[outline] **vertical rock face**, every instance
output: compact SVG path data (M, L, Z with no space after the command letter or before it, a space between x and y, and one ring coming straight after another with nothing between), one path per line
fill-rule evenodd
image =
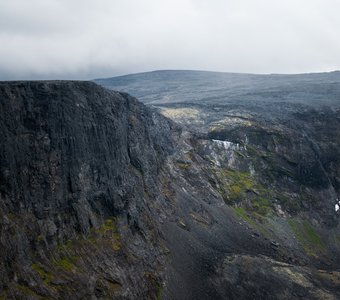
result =
M0 293L6 297L73 297L76 289L79 297L105 296L114 294L118 297L132 298L155 294L158 286L158 273L156 264L161 264L162 250L158 244L153 248L151 240L158 237L154 224L157 220L151 218L148 207L159 196L157 175L165 158L172 150L170 124L167 120L152 112L127 94L108 91L92 83L84 82L17 82L0 84L0 265Z

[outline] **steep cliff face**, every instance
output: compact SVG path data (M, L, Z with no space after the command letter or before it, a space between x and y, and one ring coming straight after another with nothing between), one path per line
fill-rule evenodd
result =
M92 83L80 82L14 82L0 84L0 200L0 294L4 297L31 297L84 298L113 296L128 298L146 298L157 294L164 257L157 230L157 216L151 215L150 206L161 198L157 176L166 156L174 150L171 135L171 123L159 115L152 112L126 94L108 91Z

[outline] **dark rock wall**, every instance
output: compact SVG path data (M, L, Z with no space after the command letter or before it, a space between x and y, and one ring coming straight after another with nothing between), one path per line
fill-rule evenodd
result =
M95 231L100 229L108 218L114 218L121 245L119 251L125 254L129 252L142 260L157 253L151 249L147 240L150 236L150 230L154 228L155 217L151 217L147 208L158 193L157 174L165 158L173 149L170 130L171 124L159 115L153 113L128 95L106 90L92 83L84 82L17 82L0 84L0 215L0 261L1 265L0 278L0 290L11 296L11 290L18 290L12 283L36 286L34 293L47 296L61 294L53 288L52 293L43 292L47 285L31 278L32 268L37 261L48 268L58 268L50 262L63 256L54 249L69 240L85 239ZM106 262L92 259L93 268L85 266L82 271L86 275L83 279L85 285L87 276L94 276L98 271L95 266ZM134 270L137 274L129 274L128 266L123 278L116 278L119 285L127 284L130 276L138 277L138 273L145 272L147 267ZM148 290L147 284L141 280L140 285L128 293L133 294ZM89 247L82 252L76 246L72 246L72 252L78 252L78 256L93 250ZM130 238L139 246L129 250L124 249L124 238L128 247L133 248ZM153 274L149 283L155 288L157 282ZM72 282L73 272L65 275L60 274ZM99 233L94 236L95 241L105 238ZM51 273L55 277L54 271L44 269L44 273ZM118 264L126 259L117 257ZM127 228L123 236L121 231L122 227ZM36 258L34 251L42 252ZM107 263L112 267L113 263L107 259ZM95 291L88 290L89 295Z

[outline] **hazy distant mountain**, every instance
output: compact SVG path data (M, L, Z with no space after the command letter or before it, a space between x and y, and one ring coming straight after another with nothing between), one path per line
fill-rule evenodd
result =
M263 75L210 72L204 71L156 71L144 73L134 74L103 79L99 79L93 80L97 83L111 89L128 92L140 100L145 103L160 104L160 103L199 102L220 103L246 101L263 101L278 102L285 101L315 105L328 105L336 103L340 104L340 72L318 73L291 75L276 75L278 74Z

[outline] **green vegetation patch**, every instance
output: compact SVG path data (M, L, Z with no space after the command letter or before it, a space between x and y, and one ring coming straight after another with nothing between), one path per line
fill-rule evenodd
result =
M237 216L245 221L249 223L253 223L254 221L251 219L250 218L247 213L243 207L235 207L235 211Z
M217 189L227 204L232 205L237 204L241 204L247 201L248 210L255 212L259 215L264 216L268 214L272 211L271 204L268 198L270 197L270 192L263 185L258 182L254 176L247 172L241 172L233 170L227 169L215 169L215 173L218 180L218 185Z
M75 270L76 268L76 263L79 258L78 256L65 256L59 259L53 259L53 264L57 267L61 268L69 272L71 272Z
M157 283L157 285L156 300L160 300L163 299L164 289L164 285L161 283Z
M90 231L87 235L78 234L73 239L62 242L54 249L53 253L49 258L49 262L36 262L31 265L31 269L40 277L44 285L51 291L57 291L61 287L53 285L53 281L56 277L64 276L68 276L84 272L84 262L87 256L95 256L97 252L104 248L106 252L110 248L114 251L120 250L122 246L121 236L117 226L117 219L113 217L105 220L99 227L93 228ZM33 288L23 285L14 288L17 290L23 295L27 295L35 299L40 299L40 296L36 294ZM121 285L119 283L111 282L107 283L108 288L111 292L120 289ZM4 291L0 296L0 300L2 296L6 298L6 292Z
M295 219L289 219L288 222L296 238L303 248L307 255L317 257L319 253L326 253L326 247L318 234L313 227L309 222L305 220L303 221L299 221Z
M89 238L95 241L98 237L98 233L100 238L101 237L105 239L109 239L112 243L112 247L114 251L116 251L120 250L122 245L121 240L121 236L119 232L118 231L116 224L116 219L114 218L110 218L112 219L107 219L99 228L95 230L95 234L90 235Z
M69 257L72 254L77 254L77 249L87 244L96 244L111 243L113 250L117 251L121 249L122 245L121 236L117 228L117 222L115 218L110 218L105 220L103 224L97 228L93 228L89 234L85 237L79 237L78 239L66 241L66 242L61 244L57 247L57 251L61 257L65 256ZM68 261L60 261L59 264L65 268L63 269L70 269L70 265Z
M44 269L38 264L32 264L32 269L37 272L42 279L44 283L48 285L53 278L54 278L53 274L48 272Z
M95 250L97 246L111 247L113 251L117 251L121 249L122 245L121 236L117 228L117 222L115 218L108 218L99 227L93 228L87 236L80 235L73 239L59 244L57 248L54 256L51 261L54 266L67 272L81 272L82 266L78 261L82 259L85 249L91 249ZM44 273L44 270L39 267L39 265L33 265L32 268L39 273L40 276L44 279L46 283L50 280L49 275Z
M16 283L13 287L13 289L17 291L22 295L24 296L24 299L47 299L49 298L40 295L35 291L29 287L25 285ZM20 299L18 298L16 297L16 299Z
M145 271L144 277L145 275L146 283L150 289L150 293L153 294L152 297L153 298L157 300L161 300L163 298L164 286L160 280L154 273L146 272Z
M4 300L8 299L7 294L7 288L4 288L2 293L0 295L0 300Z
M97 229L96 230L97 233L102 234L116 232L117 230L116 224L116 220L114 219L108 219Z
M235 207L234 209L236 216L246 222L252 227L259 232L265 236L270 237L271 235L269 231L267 229L265 225L265 221L264 217L261 216L254 212L248 212L242 207Z
M182 162L177 162L177 166L181 169L184 170L188 170L190 168L191 164L192 163Z

